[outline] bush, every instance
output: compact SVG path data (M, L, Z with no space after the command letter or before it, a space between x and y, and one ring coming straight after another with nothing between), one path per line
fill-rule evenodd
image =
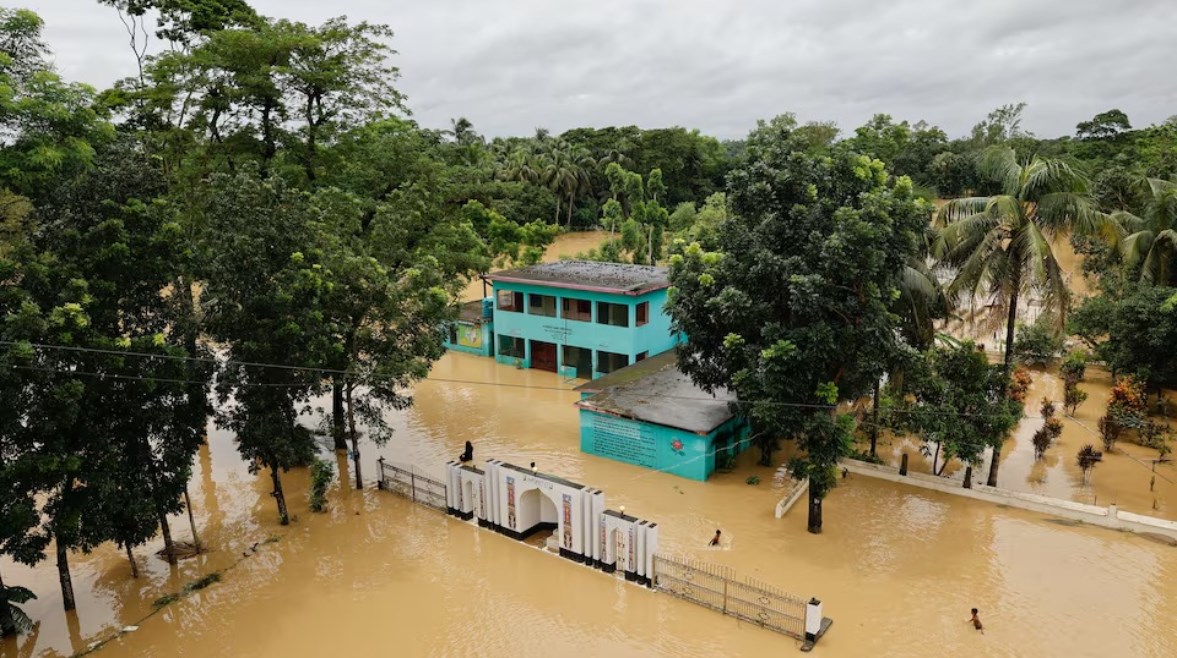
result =
M1069 354L1060 367L1060 373L1067 385L1076 384L1084 379L1088 356L1085 351L1076 350Z
M316 459L311 466L310 510L314 512L322 512L326 510L326 491L334 476L333 464L321 459Z
M1018 328L1014 345L1014 355L1019 361L1028 365L1045 365L1055 358L1062 349L1063 343L1061 336L1045 321L1041 319L1032 325L1024 325Z
M1073 416L1079 406L1088 398L1088 394L1084 391L1078 388L1076 383L1068 381L1065 385L1064 398L1064 406L1068 414Z
M1016 368L1011 374L1011 379L1009 389L1009 397L1018 402L1024 402L1027 393L1032 381L1030 374L1024 368Z

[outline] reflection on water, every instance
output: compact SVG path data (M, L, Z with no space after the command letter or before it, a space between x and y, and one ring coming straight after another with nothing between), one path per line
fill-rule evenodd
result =
M378 454L436 473L471 440L478 460L493 456L519 462L605 489L610 503L659 522L665 550L724 565L802 596L819 596L836 624L816 651L825 656L1177 656L1177 635L1171 632L1177 604L1177 550L1129 534L1057 524L1038 515L855 476L843 481L827 500L825 534L806 534L804 504L779 521L773 518L773 469L756 466L753 451L741 456L737 469L703 484L580 453L573 385L547 373L520 370L464 354L448 354L433 369L432 380L418 385L416 407L395 415L393 440L384 447L363 446L364 472L373 475ZM1 563L6 582L28 586L41 597L26 608L41 623L36 634L2 644L1 656L68 655L123 625L138 622L152 610L152 601L202 574L233 565L222 581L142 622L141 628L103 647L98 656L175 656L462 655L765 656L796 651L794 641L591 570L372 489L349 490L347 460L337 455L342 476L331 492L328 514L307 512L307 473L293 470L284 480L296 522L279 528L266 476L250 476L226 433L213 431L197 461L191 490L201 535L212 551L172 568L153 555L159 541L137 551L145 576L132 581L125 558L110 546L73 559L79 614L63 615L51 562L32 569ZM1021 429L1004 453L1003 485L1034 478ZM1045 469L1045 483L1076 477L1068 444ZM1111 460L1095 470L1095 493L1134 467ZM987 632L978 635L966 622L969 608L980 608ZM705 548L716 527L723 529L725 551ZM1056 386L1055 379L1038 377L1031 399ZM176 518L173 527L178 538L187 538L186 519ZM1092 373L1090 406L1097 401L1100 374ZM281 539L250 554L250 546L272 535ZM755 473L764 485L744 484Z

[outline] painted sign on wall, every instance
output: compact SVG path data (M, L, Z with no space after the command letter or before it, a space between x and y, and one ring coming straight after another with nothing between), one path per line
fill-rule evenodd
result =
M571 550L573 538L572 519L572 497L568 494L562 494L563 510L563 544L564 548Z
M508 505L508 525L512 530L516 529L515 491L515 481L513 477L506 476Z
M457 336L459 345L474 348L481 348L482 344L482 329L480 325L467 324L463 323L458 325L458 329Z
M657 451L653 429L647 425L614 418L600 414L593 414L593 439L592 452L602 456L650 468L656 467Z

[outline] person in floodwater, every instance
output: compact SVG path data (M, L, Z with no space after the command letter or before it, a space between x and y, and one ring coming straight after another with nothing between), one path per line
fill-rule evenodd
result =
M472 461L473 457L473 447L471 441L465 441L465 449L461 456L459 457L459 461L463 462L467 462Z
M709 541L709 546L717 546L720 544L721 532L718 528L713 538Z
M971 608L971 617L969 622L973 624L975 629L983 633L983 625L981 621L978 616L978 608Z

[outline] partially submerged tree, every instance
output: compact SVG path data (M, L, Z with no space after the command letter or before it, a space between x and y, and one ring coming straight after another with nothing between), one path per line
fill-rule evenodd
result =
M898 294L899 278L927 222L929 208L913 196L910 180L889 178L881 162L861 156L807 153L793 133L797 122L787 116L760 125L749 137L747 165L731 173L729 197L733 215L718 227L719 252L707 252L695 244L671 259L672 300L670 310L675 328L692 338L679 352L679 366L707 391L730 386L741 400L737 409L751 420L764 463L768 463L778 438L795 439L802 455L790 464L794 477L810 479L809 531L822 531L821 501L833 486L836 461L850 452L852 419L835 412L835 404L865 394L882 373L889 354L897 348L894 316L889 311L890 301Z
M897 407L890 413L896 418L897 429L913 432L927 445L934 445L933 466L935 475L942 475L950 462L955 459L967 464L979 464L987 449L999 448L1022 415L1022 404L1009 396L1005 373L1001 366L990 365L984 353L970 341L954 347L937 347L911 362L904 374L904 384Z
M1077 455L1077 463L1082 473L1083 483L1087 484L1090 471L1102 460L1102 453L1096 450L1093 445L1087 444L1080 449Z
M1001 189L995 196L956 199L944 205L936 219L942 229L934 251L941 265L955 271L949 292L960 297L990 297L1006 312L1005 367L1012 372L1018 303L1023 294L1036 290L1045 308L1054 312L1060 323L1065 319L1069 296L1064 274L1052 250L1052 238L1060 232L1091 232L1103 224L1087 194L1087 183L1083 176L1067 162L1036 157L1025 163L1019 162L1013 148L999 147L986 151L981 162L982 172ZM996 486L1000 459L995 454L988 477L988 485Z

